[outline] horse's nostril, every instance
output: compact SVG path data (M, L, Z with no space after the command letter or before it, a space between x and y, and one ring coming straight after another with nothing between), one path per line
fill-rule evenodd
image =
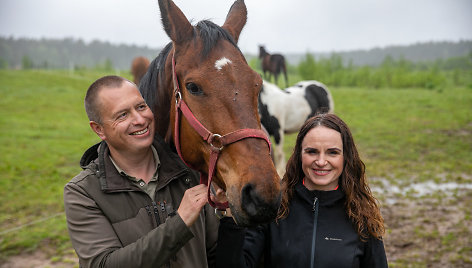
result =
M242 189L241 196L242 208L251 219L251 221L255 224L263 223L268 222L274 219L277 213L278 205L280 202L280 197L275 198L276 200L271 199L267 201L260 196L256 188L253 184L246 184Z
M260 202L259 198L255 192L254 186L252 184L248 184L242 188L242 200L243 208L250 217L257 215L258 207Z

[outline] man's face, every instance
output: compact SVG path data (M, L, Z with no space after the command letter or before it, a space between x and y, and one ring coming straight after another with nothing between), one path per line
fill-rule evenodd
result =
M154 136L154 120L152 112L143 99L135 85L129 82L125 81L120 88L105 88L100 91L99 96L99 107L102 124L98 127L100 131L96 131L102 140L106 141L111 150L129 153L138 152L143 149L147 149L152 144Z

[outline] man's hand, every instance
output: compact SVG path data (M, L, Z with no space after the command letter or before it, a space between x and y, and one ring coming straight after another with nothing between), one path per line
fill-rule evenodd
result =
M202 208L207 202L207 190L205 185L200 184L185 191L184 195L177 211L180 216L184 222L187 226L191 226L197 219Z
M213 202L218 203L224 203L228 201L226 194L226 192L217 185L214 183L212 183L212 187L214 188L214 192L211 192L210 197ZM232 217L231 210L230 208L227 208L223 216Z

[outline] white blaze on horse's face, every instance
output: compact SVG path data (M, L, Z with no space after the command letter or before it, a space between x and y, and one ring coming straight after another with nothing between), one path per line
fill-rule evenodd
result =
M221 70L224 66L232 63L233 62L225 57L224 57L220 59L215 62L215 67L217 70Z

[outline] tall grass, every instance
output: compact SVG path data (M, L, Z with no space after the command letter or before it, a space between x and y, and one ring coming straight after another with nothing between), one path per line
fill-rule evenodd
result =
M382 88L429 88L466 87L472 88L472 53L460 58L453 58L446 60L436 60L435 62L421 63L414 63L404 59L396 60L389 56L384 59L381 65L377 67L365 66L355 66L343 63L341 55L333 54L328 58L316 60L311 54L307 53L304 58L297 67L299 75L305 80L319 80L328 85L335 86Z

